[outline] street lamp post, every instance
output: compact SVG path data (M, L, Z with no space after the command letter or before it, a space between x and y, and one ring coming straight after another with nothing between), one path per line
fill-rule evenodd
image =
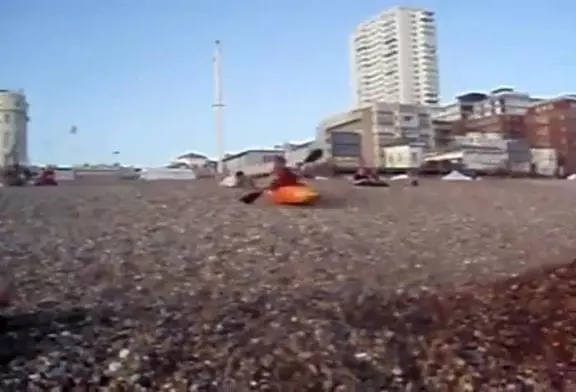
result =
M114 158L113 166L121 166L121 164L118 159L118 158L120 155L120 151L113 151L112 154Z
M223 113L225 105L223 101L223 91L221 73L221 49L220 40L215 40L215 51L213 60L214 86L214 102L212 106L214 109L215 131L216 136L217 156L218 163L217 166L217 172L221 175L224 171L224 161L223 163L224 155L224 124Z

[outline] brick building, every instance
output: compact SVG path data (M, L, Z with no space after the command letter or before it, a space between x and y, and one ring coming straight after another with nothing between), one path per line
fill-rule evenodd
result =
M529 108L538 100L526 94L515 91L509 88L499 88L487 94L474 92L458 96L456 103L444 107L434 118L438 121L447 121L451 123L453 134L462 136L472 132L499 134L505 139L512 139L523 138L525 132L524 121L524 116Z
M557 98L541 101L529 108L524 119L525 125L525 135L531 146L538 149L555 149L560 174L569 174L576 173L576 96L563 96Z

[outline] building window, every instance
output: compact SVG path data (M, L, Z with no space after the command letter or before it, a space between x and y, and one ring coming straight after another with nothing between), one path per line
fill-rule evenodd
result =
M332 157L349 158L356 158L362 156L362 136L357 132L339 131L332 133L331 141L330 143L332 150Z
M265 163L273 162L276 156L274 155L264 155L262 158L262 162Z
M9 113L5 113L3 117L4 121L4 123L9 124L10 122L10 115Z

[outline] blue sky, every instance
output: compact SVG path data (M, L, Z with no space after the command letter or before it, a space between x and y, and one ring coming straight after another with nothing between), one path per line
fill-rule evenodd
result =
M181 153L192 150L212 155L216 152L213 128L212 58L214 39L222 40L227 150L237 151L245 147L273 145L288 140L302 140L311 137L320 118L351 107L353 101L350 83L348 41L350 33L359 22L398 3L380 0L93 0L0 0L0 88L24 89L30 103L30 154L33 162L44 163L111 162L113 150L121 151L120 159L123 163L158 165ZM478 2L436 0L402 4L429 8L437 13L442 101L448 101L456 94L471 90L485 90L504 85L544 96L576 91L576 53L573 42L576 3L562 0L540 2L483 0ZM78 134L72 137L68 132L72 125L78 126Z

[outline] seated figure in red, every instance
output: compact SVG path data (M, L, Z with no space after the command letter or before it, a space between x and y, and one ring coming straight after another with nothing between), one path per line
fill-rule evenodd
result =
M355 181L379 181L379 176L378 172L374 169L372 168L368 168L364 166L360 166L355 173L353 177L354 182Z
M53 169L47 167L42 170L39 177L38 178L35 183L36 186L54 186L58 185L58 184L55 177L55 173Z
M273 169L272 174L274 178L270 184L266 189L272 190L287 186L293 186L302 185L299 176L287 167L285 158L281 156L275 156L273 163Z

